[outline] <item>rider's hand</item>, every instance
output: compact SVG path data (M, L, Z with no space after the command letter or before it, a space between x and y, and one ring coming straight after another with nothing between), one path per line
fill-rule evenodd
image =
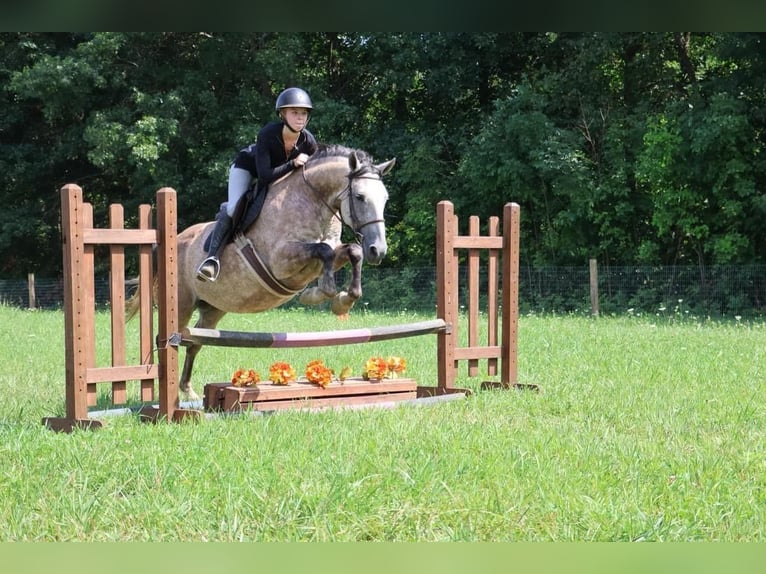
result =
M293 163L295 167L300 167L304 165L308 159L308 155L304 153L300 153L293 161Z

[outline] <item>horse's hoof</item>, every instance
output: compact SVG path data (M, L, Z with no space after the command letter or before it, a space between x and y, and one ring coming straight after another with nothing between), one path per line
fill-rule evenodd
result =
M333 298L331 305L331 310L334 315L339 316L347 315L350 310L354 305L356 299L350 298L344 290Z
M200 399L199 395L190 387L185 391L181 390L186 397L188 401L193 402L199 401Z

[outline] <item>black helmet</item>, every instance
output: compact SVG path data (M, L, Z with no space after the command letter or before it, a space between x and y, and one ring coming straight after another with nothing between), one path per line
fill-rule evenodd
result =
M276 108L277 114L282 108L291 107L305 108L311 110L313 109L312 102L307 92L300 88L295 87L291 87L282 91L279 95L276 101Z

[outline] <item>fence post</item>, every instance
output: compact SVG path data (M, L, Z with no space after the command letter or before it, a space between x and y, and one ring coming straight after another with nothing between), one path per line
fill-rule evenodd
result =
M590 284L590 295L592 311L592 316L597 317L599 316L598 280L598 272L597 261L594 257L589 260Z
M36 299L35 282L35 278L34 273L28 273L28 293L29 309L36 309Z

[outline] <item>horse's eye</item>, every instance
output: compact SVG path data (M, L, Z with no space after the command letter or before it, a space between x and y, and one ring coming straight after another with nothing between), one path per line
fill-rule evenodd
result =
M355 200L363 202L365 199L364 195L360 193L356 193L354 199L355 197Z

